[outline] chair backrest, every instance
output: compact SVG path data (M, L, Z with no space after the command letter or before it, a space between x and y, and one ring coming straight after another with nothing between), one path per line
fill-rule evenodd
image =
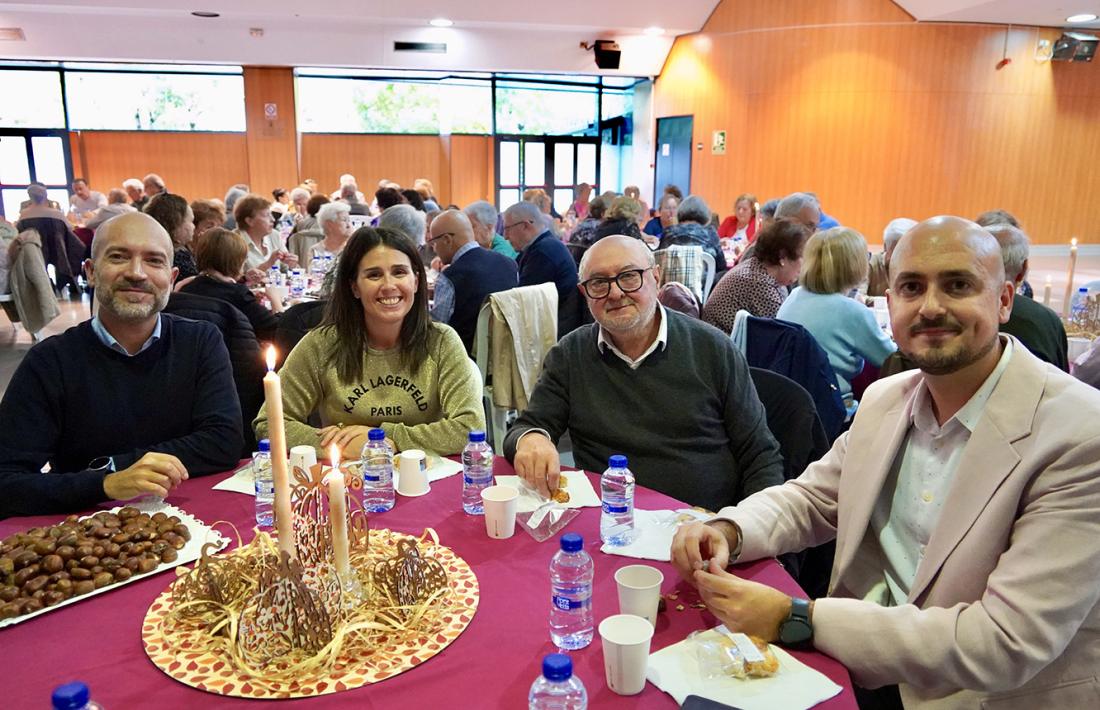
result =
M716 263L714 257L703 249L701 255L705 269L704 273L702 297L701 301L705 303L713 286L714 279L716 272Z
M661 285L674 281L687 285L700 303L705 303L712 287L716 268L714 257L708 253L699 245L672 245L654 252L656 263L661 266Z
M591 245L571 242L567 242L566 246L573 258L575 263L579 266L581 259L583 255Z
M766 414L768 428L779 444L784 461L784 481L798 477L810 463L819 459L829 450L830 444L812 397L801 385L787 377L763 368L750 367L750 374Z
M694 293L685 285L677 281L669 281L659 288L658 295L658 300L665 308L675 310L698 319L701 314L700 305Z
M322 231L318 230L303 230L290 235L287 241L287 250L298 256L299 262L303 268L308 268L311 247L324 240L324 235Z

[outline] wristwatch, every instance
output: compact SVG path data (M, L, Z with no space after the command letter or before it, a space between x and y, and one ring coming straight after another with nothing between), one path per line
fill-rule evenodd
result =
M779 641L786 645L797 645L804 644L812 640L813 630L810 618L810 603L808 599L792 598L791 610L788 616L779 626Z

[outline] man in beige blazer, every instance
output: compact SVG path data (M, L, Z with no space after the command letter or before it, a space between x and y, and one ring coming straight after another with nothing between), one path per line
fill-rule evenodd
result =
M851 430L797 479L757 493L736 506L723 509L715 520L680 529L671 552L681 575L696 585L711 611L729 627L774 640L809 642L846 665L860 687L875 688L897 684L905 708L1075 709L1100 708L1100 393L1034 357L1016 339L996 332L1010 314L1013 296L995 239L975 224L955 217L937 217L917 225L903 237L891 260L890 308L893 332L901 350L922 368L883 380L867 390ZM828 597L807 603L725 572L728 560L756 560L835 539L837 544Z

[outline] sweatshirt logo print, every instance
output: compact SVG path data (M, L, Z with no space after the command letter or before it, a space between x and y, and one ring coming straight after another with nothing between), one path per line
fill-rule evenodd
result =
M420 387L409 379L400 375L390 374L372 378L356 387L351 392L346 398L347 403L342 408L349 414L354 410L358 401L369 393L377 391L378 396L392 403L394 393L378 391L383 388L393 388L407 393L419 411L425 411L429 405ZM400 406L374 406L372 410L372 415L391 416L400 414Z

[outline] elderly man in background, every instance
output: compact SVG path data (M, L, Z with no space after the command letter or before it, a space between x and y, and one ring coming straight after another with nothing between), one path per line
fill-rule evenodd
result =
M548 219L537 204L525 201L514 204L504 212L504 236L519 253L518 259L520 286L527 286L550 282L555 284L558 294L558 336L562 337L580 325L580 297L577 290L578 278L576 263L567 248L548 228Z
M794 192L778 201L770 221L766 214L770 202L760 211L765 214L762 228L781 219L788 219L804 225L811 235L817 231L819 222L821 218L821 211L817 198L811 193ZM757 242L755 241L745 249L738 262L743 263L755 255Z
M557 489L560 464L555 442L568 430L579 468L602 471L610 454L626 454L638 483L694 505L716 509L783 481L782 457L769 429L745 360L726 335L694 318L664 308L656 302L660 271L646 245L633 237L607 236L585 252L580 265L583 281L580 285L596 323L579 328L565 337L550 351L528 407L505 437L505 453L519 475L546 495Z
M918 223L914 220L902 217L892 220L885 228L883 234L883 251L871 256L868 278L867 296L876 297L884 297L889 286L888 269L891 255L898 242L905 233Z
M98 210L85 221L85 227L94 231L111 218L136 211L134 207L127 203L127 195L125 191L119 188L114 188L109 191L106 204Z
M135 213L117 217L98 229L85 270L99 305L98 315L34 346L19 365L0 403L0 407L0 517L73 512L110 500L124 500L147 494L166 496L187 477L223 471L236 465L241 445L241 413L227 350L216 327L163 313L175 276L172 242L165 231L151 216ZM103 416L88 416L89 408ZM48 462L50 473L41 473Z
M496 208L486 200L480 200L467 205L463 210L471 222L475 238L482 247L502 254L514 260L519 254L506 239L495 232L498 216Z
M300 186L293 188L290 192L290 200L295 223L308 216L307 207L311 194L309 190Z
M88 185L87 181L81 178L76 178L72 184L72 194L70 198L70 215L76 223L84 223L98 210L107 205L108 201L100 192L92 191Z
M426 214L407 204L396 204L385 209L379 217L377 226L396 230L404 234L415 244L422 248L426 243Z
M357 181L354 175L350 174L342 174L339 179L339 188L330 195L331 201L336 201L341 199L344 186L349 184L356 185L355 190L355 196L358 202L364 202L366 197L360 192L358 192L357 185Z
M437 279L434 290L434 304L431 311L433 319L449 325L457 331L468 351L472 351L478 316L481 306L490 294L518 287L518 268L515 260L482 247L476 240L471 220L462 212L455 210L442 211L431 223L429 240L441 262L447 266Z
M157 195L167 192L166 184L162 177L154 173L149 173L143 179L143 188L146 199L148 200Z
M359 192L357 186L353 181L345 184L341 186L339 200L347 204L350 208L350 214L365 216L370 215L369 206L363 203L359 197L362 193Z
M128 178L122 182L122 188L127 194L130 200L130 204L138 211L142 210L148 198L144 194L144 189L141 179L135 178Z
M1100 662L1100 514L1099 393L1032 355L1014 337L998 333L1013 307L1015 285L1007 279L999 243L977 224L957 217L936 217L919 224L903 236L891 258L890 316L897 344L921 369L876 382L866 391L851 429L799 477L720 511L716 520L679 528L670 551L680 574L699 588L704 603L730 629L789 644L811 644L844 664L862 689L861 707L1033 709L1095 707L1100 691L1095 672ZM836 555L827 599L797 599L724 571L728 562L754 560L823 543L836 538Z

